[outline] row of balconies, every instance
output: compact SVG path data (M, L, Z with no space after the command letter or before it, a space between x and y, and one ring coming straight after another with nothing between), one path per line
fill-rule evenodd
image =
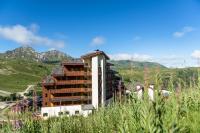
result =
M92 92L92 89L90 88L64 88L62 89L56 89L50 90L51 95L52 94L59 93L70 93L83 92L83 93L86 92Z
M49 98L49 101L52 102L56 102L69 101L83 101L90 100L93 98L90 96L66 96L64 97L59 97Z
M45 82L43 82L43 85L68 85L81 84L90 84L93 82L90 80L57 80L59 81L54 81L54 83L50 82L51 83Z
M64 67L62 68L62 72L56 73L57 72L53 73L52 72L52 76L56 77L59 76L80 76L91 75L91 70L89 70L89 69L85 71L85 70L82 69L78 70L74 71L76 70L71 70L73 71L66 69L68 68ZM102 73L101 68L102 67L98 67L98 71L100 75Z
M72 84L70 85L75 84L90 84L93 82L90 80L60 80L58 81L54 84L59 85L63 85Z
M91 75L91 72L90 71L84 72L86 71L71 71L65 70L62 74L54 73L51 75L55 77L60 76L82 76Z

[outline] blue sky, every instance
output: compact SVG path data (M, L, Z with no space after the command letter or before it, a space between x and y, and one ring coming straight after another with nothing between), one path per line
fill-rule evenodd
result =
M103 50L115 60L124 59L155 61L171 67L197 66L196 60L200 58L200 0L62 0L0 0L0 52L13 49L22 45L30 45L38 51L44 51L52 49L57 49L76 57L95 49L99 49Z

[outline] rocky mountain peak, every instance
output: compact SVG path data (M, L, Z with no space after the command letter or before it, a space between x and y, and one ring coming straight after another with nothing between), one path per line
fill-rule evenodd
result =
M31 60L46 62L49 61L60 61L64 59L72 58L72 57L60 51L56 50L51 50L46 52L42 52L42 53L36 51L36 50L29 46L21 46L23 47L15 48L17 49L7 51L1 55L4 56L6 58L21 58Z

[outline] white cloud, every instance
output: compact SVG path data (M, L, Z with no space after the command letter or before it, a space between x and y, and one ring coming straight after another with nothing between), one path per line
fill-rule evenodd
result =
M177 31L173 33L173 36L177 38L181 38L182 37L186 34L191 32L195 30L194 28L189 26L187 26L183 27L184 28L180 31Z
M194 53L191 54L192 57L196 59L200 59L200 50L196 50L192 52Z
M149 55L141 54L130 54L124 53L121 53L117 54L109 55L112 60L126 60L141 61L151 61L152 59L153 58Z
M63 41L59 40L54 40L47 37L43 37L36 34L36 32L39 28L40 27L35 24L33 24L28 28L26 27L21 25L7 26L0 26L0 37L5 39L13 41L21 45L45 45L49 47L63 48L65 44L64 43Z
M94 46L98 46L104 44L106 40L105 39L105 38L101 36L96 36L98 37L94 37L92 40L91 45Z

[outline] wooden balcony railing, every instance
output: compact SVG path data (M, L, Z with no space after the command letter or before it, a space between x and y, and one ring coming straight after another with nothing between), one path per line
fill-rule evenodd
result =
M64 72L62 73L53 73L52 76L57 77L64 76Z
M91 72L79 71L69 71L65 70L65 75L68 76L82 76L91 75Z
M92 84L92 80L60 80L56 82L54 80L54 83L52 83L42 82L42 85L47 86L61 85L69 85L82 84Z
M58 81L54 84L59 85L68 85L81 84L90 84L93 82L90 80L60 80Z
M51 98L48 100L52 102L56 102L69 101L80 101L91 100L91 96L67 96L63 97L57 97Z
M55 89L50 91L50 93L54 94L57 93L70 93L83 92L90 92L93 90L90 88L64 88L62 89Z
M80 59L73 59L71 60L67 60L62 62L62 65L84 65L83 61Z
M47 86L53 86L55 84L53 83L42 82L42 85Z

